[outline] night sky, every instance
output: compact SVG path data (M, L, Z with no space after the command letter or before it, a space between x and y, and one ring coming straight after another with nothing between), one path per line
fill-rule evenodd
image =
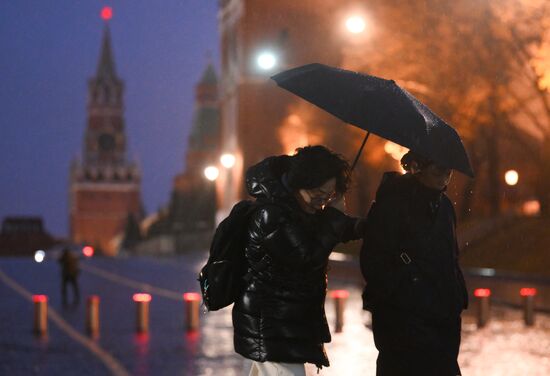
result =
M0 218L10 215L37 215L43 217L47 231L57 236L68 236L68 198L69 168L71 159L81 153L86 120L87 79L95 74L104 22L99 15L103 6L112 6L114 15L110 23L112 42L117 73L125 81L125 115L128 144L128 157L138 159L142 168L142 198L148 215L169 201L172 178L184 169L184 155L194 107L194 88L208 62L208 53L218 68L219 44L217 18L217 0L165 0L161 1L133 0L104 2L67 0L54 2L17 0L0 2L0 73L2 77L0 88Z

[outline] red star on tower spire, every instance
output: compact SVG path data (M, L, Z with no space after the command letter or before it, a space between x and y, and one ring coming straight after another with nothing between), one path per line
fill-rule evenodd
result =
M101 14L101 18L105 21L107 21L111 19L113 15L113 12L111 7L106 6L104 7L103 7L100 14Z

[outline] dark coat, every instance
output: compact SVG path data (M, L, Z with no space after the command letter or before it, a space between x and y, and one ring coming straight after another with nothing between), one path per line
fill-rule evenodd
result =
M289 156L280 156L267 159L249 169L246 177L248 192L261 203L249 223L246 255L251 275L241 297L236 300L233 309L234 343L236 352L251 360L296 363L311 363L321 366L329 366L323 343L330 342L331 338L324 310L327 281L326 273L329 254L337 243L357 238L355 231L356 219L347 216L334 208L328 208L313 215L303 212L284 182L284 174L288 166ZM267 260L267 266L258 269L259 260Z
M460 313L467 305L467 293L463 276L458 263L458 248L455 230L455 215L453 205L444 192L429 189L420 183L411 174L386 173L377 192L376 199L368 214L367 227L361 252L361 269L367 284L363 295L364 307L372 312L375 344L380 352L378 363L380 375L399 375L399 371L393 372L389 369L408 370L406 374L441 375L455 375L459 373L456 359L460 342ZM441 359L440 364L428 359Z
M61 271L63 279L74 279L78 277L79 271L79 263L78 258L74 254L69 251L64 251L58 261L61 267Z

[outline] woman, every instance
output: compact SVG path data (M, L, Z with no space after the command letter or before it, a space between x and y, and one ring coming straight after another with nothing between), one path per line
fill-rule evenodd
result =
M460 314L467 304L467 294L463 277L458 262L458 249L455 228L455 215L453 205L445 193L453 172L420 155L410 152L400 161L407 174L385 173L368 216L364 242L361 252L361 268L367 284L363 296L365 309L371 310L374 339L378 351L377 376L396 375L454 376L460 374L457 358L459 349L461 324Z
M320 367L329 365L323 344L331 340L324 310L324 306L327 284L326 273L329 254L337 243L359 238L361 221L347 216L330 205L343 206L343 196L349 185L349 165L343 158L322 146L308 146L297 150L296 155L270 157L249 169L246 176L247 190L260 204L250 220L246 253L251 278L247 279L243 294L235 303L233 309L234 343L236 352L253 361L250 375L305 375L304 363L312 363Z

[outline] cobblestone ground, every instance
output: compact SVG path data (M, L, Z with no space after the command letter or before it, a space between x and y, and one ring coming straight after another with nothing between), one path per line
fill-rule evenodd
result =
M179 294L188 291L197 291L196 272L205 259L203 255L196 254L172 259L152 259L144 258L110 259L96 258L84 261L80 282L83 298L94 293L101 297L101 337L92 342L114 358L129 375L246 375L250 364L233 352L230 309L201 314L201 327L198 333L186 333L183 328L184 307ZM50 321L48 339L37 339L31 334L33 305L0 280L0 375L108 375L113 373L103 360ZM539 315L535 328L525 329L521 320L521 313L510 309L494 309L492 321L483 330L477 330L472 316L467 312L464 318L462 351L459 359L464 375L503 376L550 375L550 317ZM354 285L347 286L331 281L329 288L346 288L350 290L343 333L335 334L327 349L332 367L322 369L319 375L374 375L377 352L372 341L372 334L365 324L369 322L369 315L361 311L360 292ZM52 260L39 264L27 259L0 259L0 270L11 279L33 294L45 294L49 296L51 309L59 313L67 325L84 334L84 304L67 308L61 307L58 264ZM135 307L131 299L132 293L148 290L152 296L150 315L150 332L148 336L134 335ZM330 299L327 303L327 316L331 325L334 320L334 308ZM316 374L316 367L307 367L311 376Z

